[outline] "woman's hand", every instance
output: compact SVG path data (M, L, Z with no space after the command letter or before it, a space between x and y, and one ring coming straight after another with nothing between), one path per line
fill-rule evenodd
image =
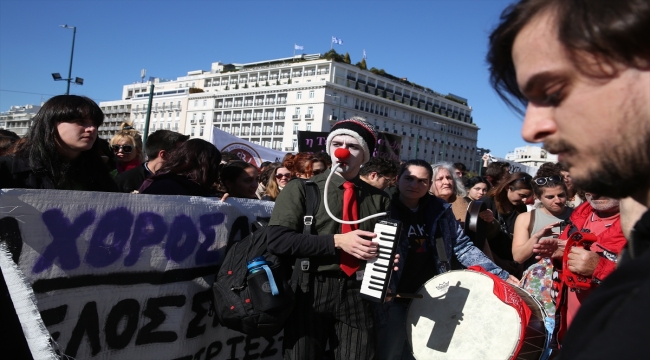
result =
M492 223L493 220L494 222L494 216L493 212L489 209L479 212L478 216L483 220L488 223Z
M534 257L538 260L545 258L555 257L555 254L559 247L558 239L550 237L540 239L536 244L533 245L533 252L536 256Z
M548 224L548 225L536 232L536 233L532 234L531 239L535 238L535 242L538 242L541 238L546 237L551 237L551 236L555 237L559 236L559 233L555 233L551 230L555 227L558 227L560 224L560 222L556 222L554 223Z

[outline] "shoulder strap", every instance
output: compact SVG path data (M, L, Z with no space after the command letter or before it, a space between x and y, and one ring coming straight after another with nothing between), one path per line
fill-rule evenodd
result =
M303 218L303 234L310 235L312 234L314 222L314 217L320 205L320 192L317 184L309 180L304 180L300 179L301 183L305 192L305 214ZM309 258L297 258L294 264L291 280L292 287L295 291L298 286L302 289L303 292L308 292L309 288L309 274L301 274L301 272L312 272L317 270L311 266L311 262Z
M303 234L312 234L312 227L315 215L320 205L320 193L317 185L313 181L307 180L302 182L305 193L305 215L303 219L304 226L303 229Z
M529 236L529 237L532 236L532 232L534 228L535 216L535 209L532 209L530 213L530 220L528 228Z

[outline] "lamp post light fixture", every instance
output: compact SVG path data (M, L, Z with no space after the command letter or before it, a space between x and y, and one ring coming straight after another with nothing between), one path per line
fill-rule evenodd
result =
M66 95L69 95L70 89L70 83L72 82L78 85L83 85L83 78L75 77L73 81L71 74L73 61L74 49L76 33L76 27L67 25L60 25L60 27L69 29L73 29L72 47L69 66L68 77L64 78L58 73L52 73L52 76L55 81L66 81L67 83Z

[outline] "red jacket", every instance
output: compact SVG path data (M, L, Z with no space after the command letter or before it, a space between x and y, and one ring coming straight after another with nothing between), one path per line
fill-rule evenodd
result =
M598 241L591 246L591 251L598 253L601 257L597 266L592 276L592 281L590 289L585 291L589 292L596 288L604 279L616 269L616 258L625 246L627 242L622 231L619 217L612 225L599 235L597 235ZM557 292L556 303L556 319L555 330L557 334L557 339L560 344L567 327L567 292L569 290L566 284L562 283L561 268L561 259L554 261L555 269L554 279ZM595 212L592 207L587 201L574 210L570 218L571 223L560 236L558 240L566 240L574 233L581 230L589 217ZM570 248L566 248L565 251L570 251Z

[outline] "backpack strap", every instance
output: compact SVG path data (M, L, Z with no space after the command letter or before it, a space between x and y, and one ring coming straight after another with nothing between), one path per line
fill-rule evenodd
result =
M320 205L320 192L317 185L313 181L307 180L300 180L305 192L305 214L303 218L303 234L309 235L313 233L314 217ZM294 267L292 274L292 287L300 286L303 292L307 292L309 288L309 274L302 275L301 272L315 272L316 269L312 269L310 259L308 258L297 258Z
M302 182L304 190L306 195L305 200L305 215L303 218L303 234L312 234L312 227L315 213L317 212L320 205L320 193L317 185L313 181L307 180Z

